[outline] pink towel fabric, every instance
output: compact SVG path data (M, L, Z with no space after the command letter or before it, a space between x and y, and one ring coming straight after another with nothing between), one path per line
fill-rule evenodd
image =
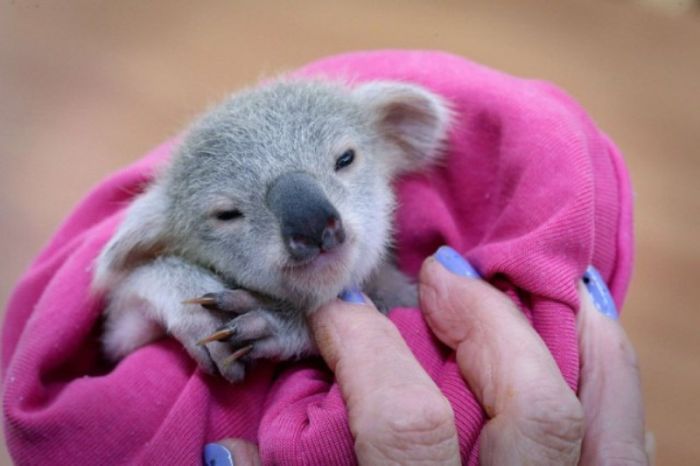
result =
M344 404L333 376L319 359L279 365L263 364L241 385L231 385L219 378L204 375L176 342L167 338L137 350L114 367L107 367L99 358L100 298L90 295L91 264L122 218L126 206L150 179L156 167L170 156L174 143L170 141L98 185L73 212L25 274L9 302L2 340L5 428L9 450L18 464L198 464L204 443L227 437L242 437L259 443L263 464L350 465L356 462ZM577 302L576 282L588 264L596 265L620 307L630 278L632 255L631 189L619 152L572 99L548 83L512 77L448 54L423 51L378 51L346 54L318 61L298 71L296 75L341 79L351 84L371 80L398 80L418 83L442 95L452 106L457 117L448 142L445 165L428 173L409 176L397 183L400 200L398 215L398 262L403 271L415 275L423 259L444 243L464 253L487 279L515 299L549 347L570 387L577 389L579 365L575 321ZM454 406L463 463L477 465L479 437L485 414L460 376L453 353L435 341L417 309L395 309L390 316L416 356Z

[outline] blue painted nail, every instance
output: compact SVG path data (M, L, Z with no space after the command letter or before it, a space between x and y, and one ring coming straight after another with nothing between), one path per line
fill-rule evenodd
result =
M601 313L614 320L618 320L618 313L613 299L605 282L600 274L593 266L589 266L583 276L583 281L591 296L595 306Z
M234 466L233 458L230 451L221 444L214 443L210 443L204 446L203 454L204 464L207 466Z
M435 252L434 256L444 267L453 273L462 276L472 278L480 278L479 273L473 268L469 262L465 259L454 249L448 246L442 246Z
M358 287L351 287L344 290L338 295L338 298L346 302L358 304L362 304L366 302L362 293Z

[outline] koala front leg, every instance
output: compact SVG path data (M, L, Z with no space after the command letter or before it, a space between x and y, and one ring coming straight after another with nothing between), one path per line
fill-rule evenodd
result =
M228 288L214 273L174 256L165 256L136 267L109 288L103 345L108 357L118 360L137 348L163 336L166 332L179 340L202 369L211 374L220 373L229 381L240 381L243 376L242 368L225 363L234 351L229 344L216 341L200 344L200 340L224 325L230 319L230 315L220 311L206 310L196 303L186 303L186 299L208 292L219 292ZM257 304L256 300L244 290L234 290L239 299L239 306L234 311L242 312Z

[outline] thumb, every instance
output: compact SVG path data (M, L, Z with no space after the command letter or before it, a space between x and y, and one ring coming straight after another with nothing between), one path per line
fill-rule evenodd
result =
M248 441L241 439L229 438L205 445L203 452L203 462L205 466L260 466L261 464L258 450L256 445Z

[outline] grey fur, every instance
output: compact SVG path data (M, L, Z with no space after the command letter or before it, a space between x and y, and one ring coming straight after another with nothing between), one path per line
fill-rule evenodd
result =
M321 81L279 80L234 95L201 117L190 128L168 166L130 207L125 220L97 259L93 286L107 294L105 350L114 360L168 332L180 341L203 369L211 373L219 372L230 381L242 380L245 370L243 362L260 358L289 359L315 352L304 317L348 286L360 284L385 308L415 303L415 287L391 265L388 255L395 201L390 182L401 173L419 169L435 161L449 124L449 110L438 96L418 86L394 82L374 82L354 87ZM342 220L343 235L334 249L301 266L293 261L282 239L280 215L266 203L267 190L280 176L300 171L309 184L310 197L331 204ZM207 310L183 300L236 287L245 289L261 297L260 307L232 318L226 309ZM204 349L196 343L222 326L236 331L229 341L208 343ZM252 351L242 360L228 365L223 362L236 348L253 341ZM336 172L335 160L350 147L357 154L352 164ZM219 211L240 210L242 217L224 221L215 218Z

